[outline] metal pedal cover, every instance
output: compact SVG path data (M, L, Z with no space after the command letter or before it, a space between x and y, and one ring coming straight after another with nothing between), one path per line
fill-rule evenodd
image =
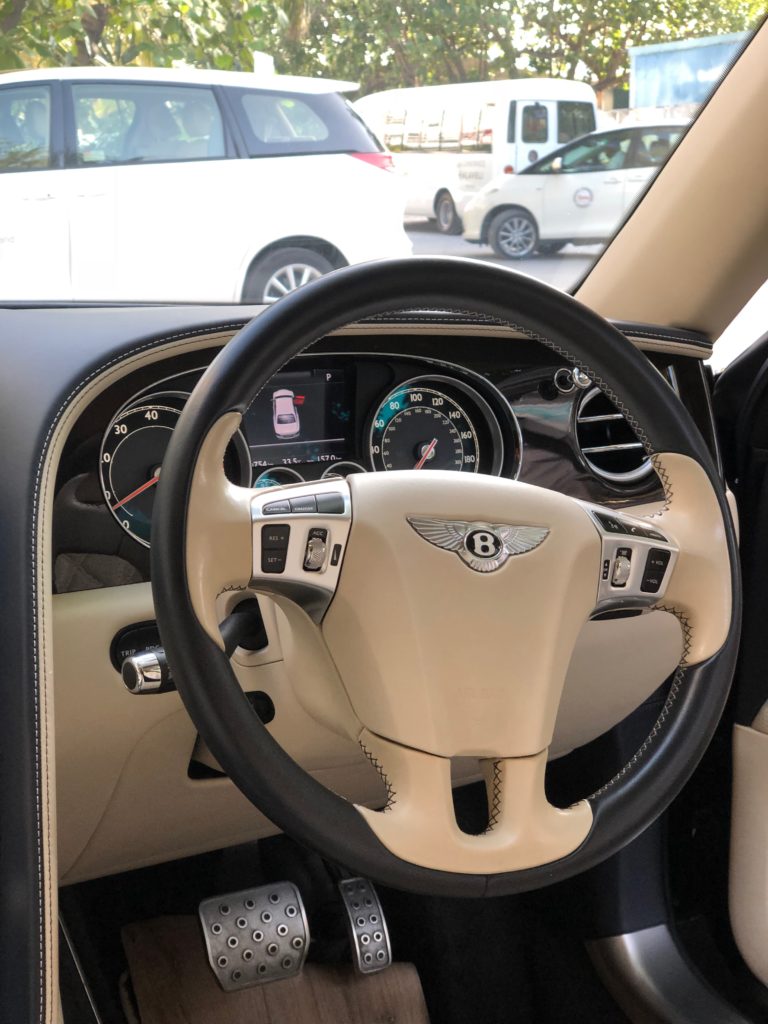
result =
M222 988L227 992L294 976L300 972L306 958L309 936L306 914L299 890L288 881L227 894L202 901L198 908L210 964Z
M365 878L357 877L343 880L339 884L339 888L349 919L353 953L356 959L356 965L361 973L368 974L383 970L392 964L392 956L390 942L385 919L378 896L372 883Z

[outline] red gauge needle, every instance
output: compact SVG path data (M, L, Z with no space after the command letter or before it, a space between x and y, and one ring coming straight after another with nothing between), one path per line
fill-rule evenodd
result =
M437 444L437 440L435 437L425 449L421 457L414 468L418 470L422 468L433 452Z
M159 481L159 475L155 475L148 481L136 489L120 501L111 507L113 512L117 510L131 500L150 488Z

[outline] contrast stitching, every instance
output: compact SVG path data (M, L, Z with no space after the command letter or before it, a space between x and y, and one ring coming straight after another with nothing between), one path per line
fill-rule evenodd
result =
M688 657L692 647L693 630L688 618L675 606L657 605L655 609L673 614L680 623L683 635L683 650L681 660L676 671L664 705L649 735L625 766L605 784L588 797L590 801L601 796L621 781L644 757L663 728L673 709L685 678Z
M487 826L480 835L486 835L492 832L498 823L501 812L502 782L501 776L502 768L502 763L500 759L493 762L493 774L491 782L492 794L491 806Z
M490 324L515 330L531 340L538 342L562 357L585 373L605 393L624 416L640 441L649 457L654 455L655 451L645 431L634 416L607 382L590 367L571 352L548 337L514 322L491 316L479 316L472 311L458 310L456 314L466 317L474 317L479 323ZM425 313L438 311L424 310Z
M641 337L660 340L666 340L675 342L685 345L691 345L703 348L710 349L713 347L712 343L706 340L686 335L677 335L668 333L652 331L637 330L629 326L616 328L629 337Z
M657 454L651 457L651 462L658 477L661 482L665 500L661 509L644 517L650 519L662 516L669 511L674 495L674 491L668 473L660 456Z
M389 778L380 762L366 746L362 740L358 740L360 746L363 752L379 776L385 787L386 793L386 801L380 813L388 811L394 806L397 794L393 787Z
M33 672L34 677L33 712L35 744L35 792L39 933L39 1019L44 1021L47 995L46 982L44 886L44 862L42 854L42 801L41 774L43 770L40 751L41 735L41 715L40 666L38 657L40 630L45 628L44 611L41 611L41 622L38 628L38 580L37 565L38 503L43 486L46 494L50 480L50 472L42 479L45 461L52 437L66 410L76 396L85 390L88 384L118 363L122 364L142 352L152 348L160 348L175 341L208 336L214 337L220 333L240 329L246 321L239 321L215 326L204 330L198 329L155 338L108 360L95 369L72 389L58 409L50 425L43 442L35 476L31 525L31 549ZM51 799L46 800L47 849L49 871L51 862L50 809ZM46 719L43 733L46 744L45 773L46 795L50 783L47 752L48 730L46 697ZM52 906L49 900L48 915L48 934L53 935ZM42 570L39 583L44 587L46 578ZM44 659L46 654L44 645L42 650Z

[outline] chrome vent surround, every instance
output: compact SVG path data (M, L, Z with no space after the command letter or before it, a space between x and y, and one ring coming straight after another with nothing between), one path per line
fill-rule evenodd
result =
M578 447L587 466L598 476L613 483L628 485L640 481L652 472L653 468L642 444L623 415L600 389L595 387L585 393L578 403L576 415L576 435Z

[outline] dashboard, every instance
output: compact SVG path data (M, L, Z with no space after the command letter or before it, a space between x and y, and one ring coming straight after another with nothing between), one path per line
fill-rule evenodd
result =
M28 355L24 402L13 422L56 421L50 459L41 482L45 635L52 638L42 657L54 690L59 874L65 884L272 835L276 829L238 792L207 749L174 690L137 699L121 683L123 656L160 645L151 584L152 516L165 450L188 396L248 314L240 308L45 309L8 317ZM235 482L265 488L276 482L400 469L498 474L610 507L650 510L663 494L645 451L623 417L602 392L542 345L480 321L429 313L351 325L317 343L279 372L253 400L226 454L226 471ZM237 647L230 662L245 693L285 751L325 785L357 802L375 806L381 797L381 780L356 743L318 721L305 704L317 666L303 659L300 633L275 602L258 594L262 628ZM631 617L611 612L586 623L566 679L551 756L558 757L604 733L646 698L680 661L682 640L678 620L661 610ZM714 436L703 363L706 347L696 336L638 328L638 340L650 361L678 393L711 444ZM456 784L477 778L477 762L459 757L453 767ZM19 428L14 452L30 447L34 458L34 432ZM243 595L221 594L221 619L228 617ZM7 534L5 551L9 558L28 553ZM617 663L623 666L621 686L614 679Z
M655 501L661 496L659 481L639 441L619 411L585 374L563 363L537 343L520 340L510 347L482 337L422 333L411 335L347 335L325 339L283 368L253 400L226 453L225 470L233 483L259 488L366 472L445 469L468 473L490 473L559 490L572 496L620 508ZM148 581L152 511L164 453L184 405L219 349L208 349L162 360L126 376L103 392L82 414L69 436L59 468L54 516L54 584L58 593ZM659 370L680 394L680 374L702 371L692 360L663 356L653 357ZM691 394L702 394L700 376Z

